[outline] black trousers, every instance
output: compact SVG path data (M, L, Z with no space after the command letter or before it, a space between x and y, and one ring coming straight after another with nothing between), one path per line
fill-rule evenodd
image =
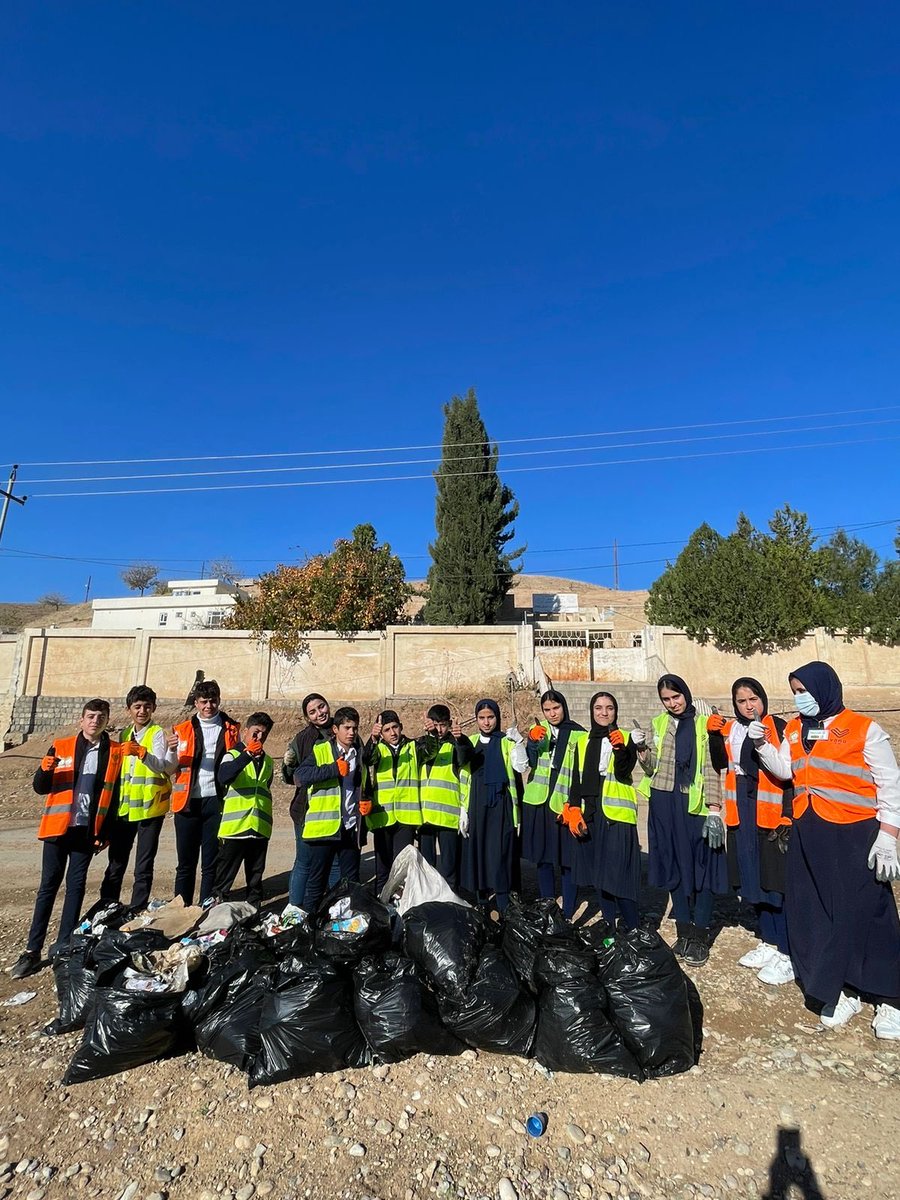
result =
M193 902L198 861L201 867L199 900L201 904L214 893L215 876L219 845L218 833L221 817L221 802L217 796L191 799L185 808L174 815L177 857L174 894L181 897L187 906Z
M429 864L437 868L441 875L453 890L457 890L459 881L459 848L460 836L457 830L430 825L423 825L419 831L419 848L422 855ZM438 849L441 855L438 860Z
M45 941L54 904L64 876L66 880L65 896L56 945L66 945L78 922L85 894L88 870L94 854L93 841L86 828L72 827L61 837L52 841L44 840L42 852L42 873L27 943L27 950L39 955Z
M374 848L376 892L380 893L386 883L394 860L401 850L414 843L416 831L415 827L402 824L393 824L374 831Z
M134 879L130 902L131 908L144 909L149 901L152 887L155 859L165 815L154 818L134 822L119 816L115 818L110 834L107 868L100 886L100 898L118 901L121 895L122 886L132 849L137 842L134 869Z
M360 863L361 853L359 848L357 831L342 827L339 836L332 840L309 840L309 871L306 888L305 909L314 914L326 892L328 876L335 858L338 862L340 877L358 883L360 876Z
M243 865L246 881L246 901L258 908L263 898L263 879L269 842L266 837L231 837L220 840L214 889L214 894L222 900L227 900L239 870Z

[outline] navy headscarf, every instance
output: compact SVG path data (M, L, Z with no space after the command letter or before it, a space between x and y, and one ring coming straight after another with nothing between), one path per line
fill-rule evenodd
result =
M600 758L603 740L609 737L611 731L618 728L618 705L614 696L605 691L599 691L590 698L589 707L591 726L580 774L580 794L582 801L590 799L598 799L602 791L602 780L599 773ZM601 696L609 698L613 702L614 712L613 721L609 726L601 725L595 720L593 713L595 701Z
M579 731L584 732L583 726L571 720L567 702L563 694L553 689L549 689L542 694L540 698L541 710L546 701L552 701L561 705L563 709L563 719L556 728L557 736L552 761L548 792L552 793L564 756L571 731Z
M825 720L836 715L844 709L844 705L841 681L832 667L823 661L813 661L791 672L788 679L796 679L812 695L819 705L819 714L811 718L800 713L803 743L806 750L810 750L813 741L809 738L809 730L823 729Z
M679 676L672 674L665 674L657 682L658 695L663 688L683 695L686 703L684 711L678 714L667 713L677 722L675 740L675 785L677 790L686 790L693 781L696 765L696 738L694 720L696 713L691 692L685 681Z

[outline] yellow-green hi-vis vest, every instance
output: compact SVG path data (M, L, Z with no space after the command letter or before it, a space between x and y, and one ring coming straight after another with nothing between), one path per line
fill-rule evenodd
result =
M502 753L510 790L512 802L513 823L518 828L520 821L517 794L515 772L511 764L511 751L512 743L504 736L501 743ZM468 810L471 787L471 771L469 766L462 766L460 774L460 793L461 807ZM475 751L479 750L480 742L480 736L477 732L469 735Z
M341 828L341 784L336 762L333 743L328 739L314 743L313 751L317 766L334 765L334 776L323 781L311 784L308 788L308 808L303 828L302 837L307 840L334 836Z
M616 780L614 755L611 754L603 780L601 804L603 814L610 820L633 825L637 823L637 794L634 786ZM630 732L621 729L626 746L630 740ZM580 756L583 761L586 746L586 742L581 748Z
M545 804L549 798L551 810L558 815L568 800L571 788L576 749L585 743L588 735L585 731L571 730L553 789L552 796L549 791L553 752L548 723L541 721L541 725L545 731L544 739L540 744L540 754L524 791L524 802L533 805Z
M381 741L376 745L374 761L370 765L374 786L373 807L371 813L365 819L369 829L377 829L396 824L418 827L423 822L419 794L419 772L415 741L409 740L401 745L396 755Z
M271 786L273 775L273 759L265 753L258 774L253 760L249 761L227 787L219 829L220 839L252 835L270 839L272 830L272 803ZM243 752L234 748L226 755L234 760Z
M704 792L704 768L708 751L708 740L706 726L707 717L698 714L694 719L696 752L694 777L689 786L688 793L688 810L690 814L706 816L708 812ZM662 713L652 719L655 752L658 762L669 721L676 719L667 713ZM637 791L649 800L654 778L646 774L637 787Z
M423 823L450 829L459 829L460 791L459 781L453 767L454 755L454 742L441 742L437 757L430 763L422 764L420 768L420 789L419 794Z
M119 817L132 822L147 820L165 815L169 810L172 785L171 777L165 773L161 774L153 771L136 755L123 758L120 783ZM134 740L151 753L155 734L162 731L160 726L151 723L138 733L133 726L126 726L119 735L122 741Z

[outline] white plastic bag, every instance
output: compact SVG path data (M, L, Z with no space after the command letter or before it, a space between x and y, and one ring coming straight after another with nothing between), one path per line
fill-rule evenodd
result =
M380 895L381 902L388 904L399 893L398 910L402 916L411 908L421 904L436 901L456 904L465 907L470 907L463 899L457 896L435 868L428 863L415 846L407 846L396 857L386 884Z

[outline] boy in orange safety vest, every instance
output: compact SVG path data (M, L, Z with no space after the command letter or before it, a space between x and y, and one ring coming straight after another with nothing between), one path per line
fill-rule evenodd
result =
M106 731L111 710L107 700L92 699L83 706L79 733L72 737L56 739L42 759L33 781L34 792L47 797L37 837L43 842L42 873L26 949L9 973L17 980L35 974L43 966L41 956L55 900L65 876L66 890L56 946L65 948L76 925L84 898L88 870L92 857L106 845L108 824L117 807L122 757L121 743L111 741Z

